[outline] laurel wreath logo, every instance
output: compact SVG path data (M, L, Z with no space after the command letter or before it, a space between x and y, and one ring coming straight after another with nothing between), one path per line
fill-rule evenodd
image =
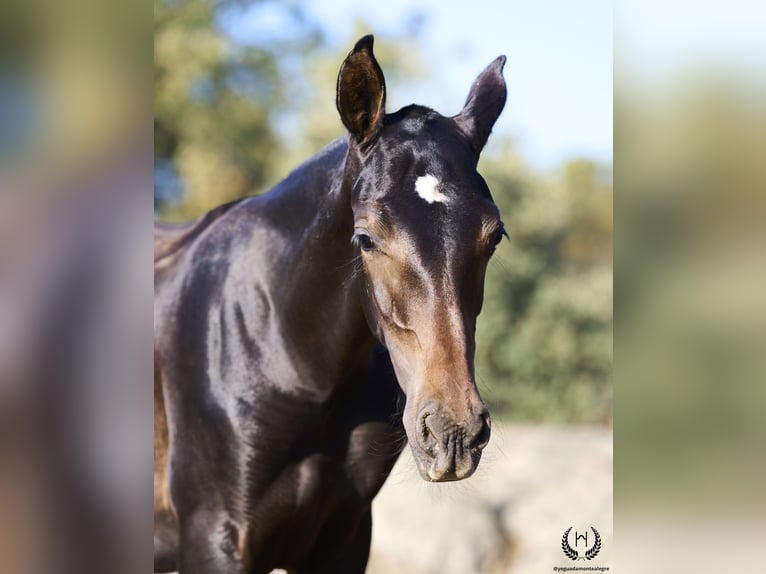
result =
M591 560L597 556L601 548L601 538L597 530L592 525L591 528L595 537L595 541L592 547L585 551L584 556L579 556L578 552L569 545L568 538L569 534L572 529L571 525L564 533L561 544L562 550L565 555L572 560L579 560L584 559Z

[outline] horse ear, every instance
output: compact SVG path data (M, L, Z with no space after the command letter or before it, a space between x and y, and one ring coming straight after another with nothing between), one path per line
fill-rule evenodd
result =
M380 67L373 54L373 35L366 35L358 41L341 66L337 82L336 104L343 123L359 144L365 146L373 142L382 130L385 113L385 101L386 93L384 76Z
M504 108L507 93L505 80L502 73L506 60L506 56L499 56L477 77L472 86L464 106L460 113L454 118L460 128L468 137L477 159L486 142L497 119Z

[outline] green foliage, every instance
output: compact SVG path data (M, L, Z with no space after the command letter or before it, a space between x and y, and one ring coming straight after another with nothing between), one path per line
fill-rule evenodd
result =
M507 141L498 153L484 157L480 167L499 206L512 241L502 244L488 269L484 309L478 321L476 370L482 391L496 417L538 421L581 422L607 421L611 418L612 254L612 192L610 168L581 159L566 163L558 173L541 176L528 172ZM255 37L239 43L222 31L219 19L228 11L243 9L238 1L157 0L155 4L155 115L155 148L158 216L165 220L188 220L226 201L266 190L321 147L344 132L335 107L335 80L340 62L358 37L373 30L361 21L348 41L336 47L328 46L317 27L303 16L298 5L283 6L296 25L277 39ZM408 93L408 83L423 77L428 70L416 39L423 18L417 18L397 37L376 33L376 54L385 70L389 93ZM163 191L159 183L169 178L182 182L180 195Z
M527 173L519 166L512 170L505 167L516 162L508 147L499 157L488 158L480 167L501 210L511 240L500 247L487 272L484 309L477 326L477 375L485 397L496 414L513 419L567 422L607 422L611 417L612 270L611 259L612 231L611 222L612 190L607 171L586 160L570 161L556 177L539 178Z

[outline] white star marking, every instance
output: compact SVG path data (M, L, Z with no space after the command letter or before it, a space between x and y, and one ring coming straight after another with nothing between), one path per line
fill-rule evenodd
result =
M446 203L449 198L438 190L439 182L435 176L429 174L417 178L415 185L415 189L419 196L430 204L435 202Z

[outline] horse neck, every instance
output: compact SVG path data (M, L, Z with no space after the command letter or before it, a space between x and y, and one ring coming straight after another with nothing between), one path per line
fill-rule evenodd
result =
M274 190L275 199L283 205L277 218L291 222L289 232L296 240L283 263L292 275L288 280L287 306L291 315L301 318L302 329L309 329L320 333L325 352L346 364L360 350L371 349L374 339L365 319L361 304L363 274L358 271L358 253L351 243L354 223L351 200L352 189L360 170L358 159L344 142L338 141L328 146L294 172Z

